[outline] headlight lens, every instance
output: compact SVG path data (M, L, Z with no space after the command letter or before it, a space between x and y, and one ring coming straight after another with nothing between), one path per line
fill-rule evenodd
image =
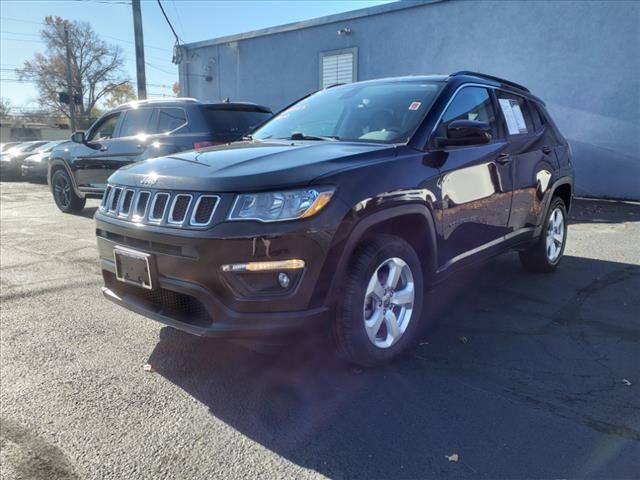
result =
M263 222L271 222L292 220L311 217L327 205L334 193L334 188L327 187L325 188L313 188L276 192L267 192L247 194L241 194L237 196L228 218L232 220L255 220Z

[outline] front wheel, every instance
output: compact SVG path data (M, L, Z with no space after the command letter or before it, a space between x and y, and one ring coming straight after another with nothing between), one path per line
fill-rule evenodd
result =
M554 271L560 262L563 256L567 237L567 211L563 200L555 196L551 202L542 234L538 241L530 248L519 253L521 263L524 268L529 271L542 273Z
M80 198L75 192L70 178L68 174L65 170L57 170L54 174L51 180L52 186L52 191L55 203L60 210L65 213L78 213L83 210L86 202L86 198Z
M418 333L424 292L423 274L420 260L411 245L401 238L387 235L379 235L365 242L356 250L346 277L342 296L337 306L334 327L334 337L339 354L348 361L366 367L384 364L406 351L414 342Z

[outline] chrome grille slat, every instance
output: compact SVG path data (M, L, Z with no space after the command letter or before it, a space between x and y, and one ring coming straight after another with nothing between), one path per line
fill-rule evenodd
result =
M118 210L118 216L126 218L130 215L133 198L135 194L135 190L131 189L124 189L124 195L122 195L122 199L121 204Z
M219 195L198 192L176 191L157 191L153 189L109 184L106 188L100 207L101 214L117 218L123 221L154 225L161 225L165 227L202 229L211 225L221 199Z
M195 226L206 226L211 222L219 201L220 197L216 195L210 195L204 194L199 196L193 209L190 221L190 225ZM211 209L208 213L208 207L205 211L205 202L209 201L212 202Z
M134 221L141 221L145 218L149 204L149 200L151 196L151 192L147 191L139 191L136 198L133 216Z
M111 196L109 206L109 212L116 212L118 208L119 204L120 197L123 189L122 187L115 187Z
M188 194L176 194L173 199L167 220L168 223L175 225L181 225L184 221L187 215L192 199L192 195ZM184 203L184 198L187 202L185 207ZM176 216L176 209L178 209L178 212Z
M163 219L169 203L170 198L170 194L165 192L159 192L154 195L153 200L151 204L148 216L149 222L156 223L161 223Z
M113 187L111 186L107 186L102 198L100 208L102 210L106 210L107 208L109 198L113 189Z

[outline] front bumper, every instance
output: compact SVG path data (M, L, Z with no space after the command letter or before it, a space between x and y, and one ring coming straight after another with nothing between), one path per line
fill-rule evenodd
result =
M16 160L10 161L0 161L0 172L6 175L19 175L21 171L21 162Z
M23 177L28 178L33 178L46 179L47 175L47 165L40 163L24 163L21 167L21 172Z
M255 237L244 231L241 238L218 238L214 228L207 232L171 231L141 227L98 215L96 221L98 246L105 285L102 292L107 299L132 311L195 335L227 337L248 337L278 334L308 328L321 322L329 308L324 302L324 293L329 287L318 281L331 245L332 232L315 230L303 225L286 226L280 234L270 234L268 238L258 235L264 229L257 224ZM113 251L117 244L153 255L155 290L148 290L121 282L116 278ZM277 283L278 272L236 272L222 271L222 265L235 263L288 260L293 258L303 259L305 263L304 269L288 272L292 282L285 288Z

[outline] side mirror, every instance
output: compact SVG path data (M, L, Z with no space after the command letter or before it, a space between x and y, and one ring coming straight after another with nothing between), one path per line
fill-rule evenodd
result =
M83 144L85 143L85 135L84 131L77 131L72 134L71 139L73 142Z
M447 137L438 139L438 146L456 146L479 145L490 143L492 137L490 133L490 127L488 123L479 121L469 120L456 120L447 125Z

